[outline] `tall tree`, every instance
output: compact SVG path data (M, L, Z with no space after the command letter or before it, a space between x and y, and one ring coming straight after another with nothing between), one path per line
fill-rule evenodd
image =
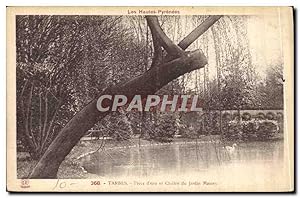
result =
M199 50L188 52L183 51L203 33L202 28L206 30L218 20L222 16L209 16L210 21L197 28L193 32L183 39L183 43L180 47L173 43L166 35L162 29L156 16L147 16L146 19L153 38L153 43L155 43L155 52L160 55L151 61L155 63L145 73L129 81L109 87L99 94L100 95L106 94L110 95L119 94L134 95L138 94L145 97L156 92L162 87L178 77L184 74L203 67L208 63L203 53ZM68 154L86 132L89 129L97 122L105 117L109 112L101 112L96 109L97 98L95 98L71 119L59 133L31 173L30 178L55 178L59 167L62 162ZM164 48L167 54L166 57L161 57L161 48Z
M259 84L258 88L259 102L261 108L266 109L283 109L284 105L283 94L284 81L283 74L283 65L282 63L278 63L268 67L266 71L266 76L264 80L264 81Z
M80 108L94 97L111 83L106 74L111 69L111 65L119 66L117 63L121 62L119 54L122 50L116 48L117 45L128 48L132 39L120 24L121 16L59 16L21 15L16 17L17 31L16 38L17 54L17 137L26 148L33 159L39 159L62 128L73 116ZM118 60L110 62L106 65L102 63L108 62L105 58L112 56ZM134 49L138 52L137 48L129 48L130 50Z

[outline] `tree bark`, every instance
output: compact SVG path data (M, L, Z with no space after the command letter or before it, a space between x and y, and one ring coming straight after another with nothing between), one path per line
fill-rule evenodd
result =
M147 17L146 18L147 22L152 34L156 36L156 38L164 48L167 52L170 55L174 57L178 57L181 55L183 55L184 51L170 40L167 36L163 31L159 24L158 19L157 17L153 16L149 16Z
M180 57L170 61L151 68L143 74L125 83L121 83L106 89L99 95L110 95L121 94L129 96L140 95L144 98L148 95L153 94L171 81L184 74L203 67L207 64L207 60L203 53L199 50L181 53L176 45L173 44L169 46L167 43L169 42L168 38L163 35L157 23L156 19L150 18L150 23L154 21L154 28L152 33L156 34L159 39L161 45L165 48L163 45L168 45L167 48L171 56L180 54ZM60 132L48 148L28 178L42 178L47 179L56 178L57 172L60 165L72 149L93 125L110 113L109 111L103 112L98 111L96 106L98 97L93 100L72 118ZM154 33L154 32L159 32L161 33Z
M202 23L196 28L187 36L178 44L179 47L184 50L189 46L201 35L206 31L217 21L223 16L220 15L213 15L215 16L210 16Z

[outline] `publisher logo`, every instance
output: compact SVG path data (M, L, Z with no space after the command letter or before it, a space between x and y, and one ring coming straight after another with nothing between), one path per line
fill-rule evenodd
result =
M19 187L24 188L29 188L30 187L29 180L30 179L22 179L21 182L21 186Z

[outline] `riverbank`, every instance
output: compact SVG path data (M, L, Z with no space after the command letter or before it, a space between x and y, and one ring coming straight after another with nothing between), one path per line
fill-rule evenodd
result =
M98 140L95 139L91 140L85 139L80 141L72 150L61 165L58 172L58 178L63 179L81 179L96 178L101 177L96 175L88 173L80 166L80 159L85 156L93 153L102 148L106 150L118 148L128 148L141 146L143 147L148 146L168 144L184 144L195 143L195 139L176 138L170 143L164 143L152 142L136 138L131 140L121 141L109 140L105 140L105 145L102 139ZM17 172L18 178L26 178L38 161L31 161L28 153L21 152L17 154ZM198 143L203 142L219 142L221 138L217 135L213 136L202 136L196 140Z
M160 143L152 142L145 140L137 138L123 141L105 140L105 145L103 140L89 140L85 139L80 141L72 150L61 165L58 172L58 178L64 179L97 178L97 175L91 174L84 171L80 165L80 158L86 155L88 155L98 150L104 145L104 150L112 149L118 147L128 147L128 148L132 147L145 146L153 144L162 144ZM30 173L35 166L38 161L31 160L29 154L24 152L18 152L17 155L18 160L17 161L17 174L18 178L26 178ZM200 141L214 141L219 139L216 135L211 137L202 137ZM177 138L179 139L174 139L173 143L180 142L192 142L196 141L191 139Z

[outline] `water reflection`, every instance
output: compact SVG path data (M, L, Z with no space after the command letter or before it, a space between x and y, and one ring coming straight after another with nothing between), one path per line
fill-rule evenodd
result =
M127 177L131 176L142 177L146 177L160 175L181 175L201 172L201 173L226 167L228 170L233 171L240 167L244 169L255 171L255 167L271 169L274 168L282 167L283 151L283 142L278 141L274 142L262 142L240 143L233 153L228 153L223 144L219 143L197 143L195 142L187 144L150 145L141 147L123 148L97 152L82 159L82 166L90 173L96 174L100 176L115 177Z

